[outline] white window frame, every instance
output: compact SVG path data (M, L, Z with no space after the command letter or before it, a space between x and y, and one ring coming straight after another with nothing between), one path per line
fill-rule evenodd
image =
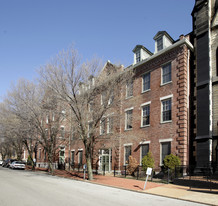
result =
M141 127L146 127L150 126L150 119L149 120L149 124L147 125L143 125L143 107L150 105L149 106L151 105L151 101L144 103L140 105L141 109ZM149 116L150 118L150 113L149 112ZM149 109L149 111L150 111L150 110Z
M131 83L132 81L132 95L128 95L128 89L129 91L128 87L129 87L128 81L130 81L129 79L126 83L126 99L133 97L133 86L134 82L132 78Z
M171 146L172 149L172 143L173 139L171 138L167 138L169 139L159 139L160 148L160 166L164 165L163 164L163 162L161 162L162 160L162 143L170 142Z
M136 51L135 54L135 58L136 58L135 62L137 63L141 61L141 50L140 49Z
M133 124L133 112L134 107L132 107L124 110L125 112L125 130L132 130L133 127L133 125L132 126L132 128L127 128L127 112L132 110L132 124Z
M125 144L123 145L124 147L124 165L129 165L127 164L126 164L126 160L125 155L126 157L125 153L126 155L126 147L129 147L130 145L131 149L131 153L132 153L132 145L134 144L130 143ZM131 155L132 155L132 154L131 154Z
M157 48L157 52L158 52L164 49L164 44L163 40L164 42L163 36L161 36L156 40ZM159 46L158 43L161 39L162 43L161 46L162 44L162 48L160 49L157 47Z
M109 116L108 118L107 116L107 134L113 133L113 116ZM110 120L112 120L112 127L110 131L110 125L111 127L110 122L111 124Z
M149 147L149 152L150 150L150 145L151 141L142 141L144 142L140 142L140 166L142 165L142 147L141 146L143 145L147 145L148 143Z
M107 130L106 125L106 119L107 121L106 117L102 117L102 119L100 121L100 135L104 135L106 132L106 128ZM104 132L102 132L102 123L104 119Z
M144 90L144 78L143 77L148 74L149 74L150 78L150 84L151 82L151 72L150 71L145 73L142 75L142 93L144 93L151 90L150 87L151 86L149 83L149 89Z
M173 94L166 96L160 98L161 106L161 116L160 120L161 118L161 123L167 123L172 122L172 112L173 108L172 110L173 102ZM163 121L163 113L162 115L163 111L163 106L162 102L168 99L171 99L171 120L165 121Z
M82 165L83 163L83 149L78 149L78 164L80 164L79 160L80 162L80 155L79 155L81 151L82 153Z
M60 126L60 138L65 138L65 126L61 125L63 126ZM63 136L61 135L64 134ZM63 133L62 134L62 132L63 132Z
M172 83L172 62L171 61L166 63L162 65L161 66L161 86L163 86L167 84ZM163 83L163 68L168 65L170 64L171 74L171 80L167 82Z

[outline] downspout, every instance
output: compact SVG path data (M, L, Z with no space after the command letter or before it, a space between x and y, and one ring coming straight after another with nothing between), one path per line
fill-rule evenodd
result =
M211 51L211 4L212 4L211 0L209 0L208 3L209 4L208 7L208 23L209 27L208 31L209 35L209 103L210 101L209 110L210 119L209 124L209 137L210 135L209 144L209 165L212 161L212 130L213 121L212 114L212 83L212 67L211 56L212 58Z
M190 104L189 106L190 102L189 100L190 96L190 51L188 48L187 63L187 126L188 124L187 131L187 149L188 153L187 156L187 160L185 164L185 165L189 165L189 154L190 156L189 151L190 153L189 149L190 133L190 127L189 129L190 121Z

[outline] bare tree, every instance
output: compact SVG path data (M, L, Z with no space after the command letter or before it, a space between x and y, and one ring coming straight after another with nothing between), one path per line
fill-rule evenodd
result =
M44 87L41 87L29 81L24 80L20 80L16 86L12 88L7 97L7 103L10 107L11 111L15 114L22 124L25 136L23 139L23 141L29 153L31 160L33 160L33 152L35 152L35 149L38 144L42 145L47 154L49 171L53 174L53 163L55 160L56 154L60 144L66 139L64 138L59 138L58 133L59 135L60 125L63 120L63 108L61 103L56 101L58 100L51 91Z
M96 59L86 63L79 64L77 52L72 47L66 51L61 52L48 64L42 67L39 72L41 79L40 78L42 84L50 88L56 95L61 102L65 102L67 104L71 111L75 129L78 136L83 142L85 150L85 155L88 172L88 177L91 181L93 179L92 166L92 155L95 142L99 135L96 130L99 126L104 115L110 110L117 107L120 103L120 87L123 81L125 81L132 76L131 72L123 71L123 67L114 65L109 62L102 68L100 61Z

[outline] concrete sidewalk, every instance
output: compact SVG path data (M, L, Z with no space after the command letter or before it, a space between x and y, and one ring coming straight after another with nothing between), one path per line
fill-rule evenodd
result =
M191 191L189 187L180 186L171 184L163 184L151 182L148 182L145 190L143 190L144 186L144 181L122 178L107 176L102 176L98 175L100 176L95 176L95 178L92 182L105 185L134 191L147 193L149 194L162 196L166 197L173 198L190 201L200 203L211 205L218 205L218 190L214 190L210 191L210 190L195 189L191 189Z
M190 189L189 187L181 186L170 184L165 184L150 182L147 183L146 188L147 189L143 190L145 181L143 181L132 179L122 178L110 176L96 175L94 175L94 180L90 181L86 180L83 180L83 174L70 172L63 170L55 170L55 175L58 176L77 180L90 182L91 183L114 187L132 191L156 195L172 198L200 203L204 204L213 205L218 205L218 190L212 190L212 191L204 189L198 189L194 188Z

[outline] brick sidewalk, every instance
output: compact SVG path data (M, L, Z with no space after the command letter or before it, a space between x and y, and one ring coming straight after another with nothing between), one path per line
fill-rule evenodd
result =
M165 184L150 182L147 183L146 190L143 190L145 181L143 181L131 179L115 177L112 176L94 175L94 179L92 181L88 181L88 182L101 185L110 186L123 189L139 192L155 195L178 199L195 202L210 205L218 205L218 190L208 191L210 190L192 189L191 191L189 187L181 186L170 184ZM81 173L74 172L70 172L63 170L55 170L54 175L61 177L77 180L83 181L87 181L88 180L83 180L83 174ZM44 171L46 170L36 168L36 171L41 170L39 171Z

